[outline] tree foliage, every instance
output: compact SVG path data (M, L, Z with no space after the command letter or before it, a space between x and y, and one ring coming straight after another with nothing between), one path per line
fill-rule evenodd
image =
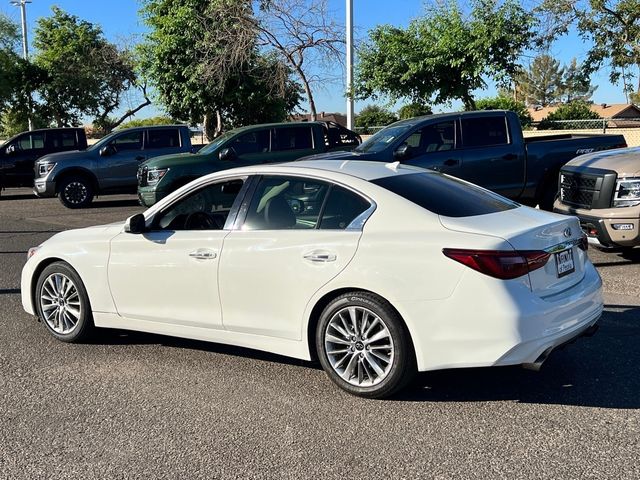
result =
M545 53L535 57L529 67L516 77L516 82L519 88L519 94L523 97L526 104L532 106L547 106L556 104L561 101L563 90L563 79L564 69L560 67L560 62L550 55Z
M410 103L404 105L399 109L398 114L399 119L408 119L420 116L429 115L433 113L430 107L426 105L418 103Z
M358 99L383 95L393 100L404 98L421 103L445 103L455 99L461 99L467 108L474 108L473 90L486 86L485 77L504 84L514 77L519 69L518 60L519 55L532 39L533 16L527 12L514 0L476 0L471 3L471 11L467 16L456 1L439 2L427 8L424 16L412 21L406 29L383 25L371 30L369 40L360 51L356 75L355 92Z
M565 66L562 82L562 99L564 103L570 103L576 101L585 102L589 102L597 87L591 85L589 73L585 71L584 66L577 62L577 58L573 58L569 65Z
M521 124L523 128L529 127L533 121L533 120L525 104L510 97L503 95L498 95L497 97L485 98L477 100L476 105L477 110L509 110L515 112L518 116Z
M256 32L242 20L251 14L251 2L247 0L213 0L206 2L198 0L143 0L142 16L150 29L141 48L144 72L155 87L160 100L171 116L195 122L204 121L207 135L211 138L221 131L223 122L228 126L282 120L297 106L300 100L299 85L290 80L290 70L279 60L271 56L262 55L258 52Z
M367 105L355 117L355 126L361 128L367 133L371 127L380 127L388 125L398 120L397 116L392 112L386 108L375 105Z
M575 120L580 120L601 119L600 115L590 109L590 107L588 103L580 101L574 101L570 103L560 105L556 110L552 112L538 124L538 130L553 129L568 129L575 128L575 125L568 124L560 121Z
M46 78L40 86L38 91L47 112L58 126L77 124L82 116L91 114L104 119L119 106L121 95L136 82L134 63L130 55L121 51L114 45L105 39L100 27L67 13L54 5L51 16L38 19L33 42L36 49L33 61L36 66L46 73Z
M637 76L637 91L640 91L640 6L637 0L544 0L540 10L550 14L550 28L544 32L538 42L546 43L560 35L567 33L572 26L576 26L581 37L592 44L584 64L589 73L596 71L606 64L610 66L610 79L613 84L623 80L625 93L632 91L630 76Z

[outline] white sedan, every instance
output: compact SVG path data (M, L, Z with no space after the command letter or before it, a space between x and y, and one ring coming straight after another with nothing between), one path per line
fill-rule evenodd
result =
M243 346L307 360L318 359L331 380L352 394L375 398L388 396L407 384L414 372L448 368L523 364L537 367L554 348L595 329L603 308L600 277L586 255L587 244L576 219L528 208L466 182L438 173L401 165L372 162L311 161L229 170L205 176L179 189L152 208L121 223L62 232L32 250L22 273L22 301L25 311L39 317L53 337L69 342L81 341L96 327L134 330Z

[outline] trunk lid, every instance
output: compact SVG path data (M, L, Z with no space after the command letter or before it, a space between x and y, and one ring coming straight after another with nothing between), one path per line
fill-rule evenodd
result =
M450 217L440 216L441 225L450 230L492 236L504 239L518 251L545 251L551 254L545 266L529 273L530 286L533 292L543 298L560 293L581 281L584 275L587 258L586 252L579 248L578 244L583 235L577 218L555 214L526 207L521 207L491 214L468 217Z

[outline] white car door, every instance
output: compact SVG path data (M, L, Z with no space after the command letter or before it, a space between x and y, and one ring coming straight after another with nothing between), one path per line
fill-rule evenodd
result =
M308 302L314 293L343 270L355 254L365 220L375 208L374 204L359 194L330 183L302 177L264 176L260 179L244 217L238 219L238 226L224 239L224 252L220 262L219 284L225 330L299 340L301 337L303 313Z
M209 184L198 189L158 212L150 222L149 231L141 234L122 232L111 241L111 250L108 268L109 285L119 315L128 318L199 327L222 328L220 301L218 293L218 265L224 239L230 231L224 226L233 224L233 216L237 206L244 179L234 179Z

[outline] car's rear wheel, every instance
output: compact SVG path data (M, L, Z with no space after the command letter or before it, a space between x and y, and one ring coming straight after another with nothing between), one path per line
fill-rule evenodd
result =
M55 262L44 269L38 279L35 294L36 309L39 317L53 336L59 340L72 343L81 341L87 338L93 328L93 320L87 292L78 274L65 262Z
M336 297L322 312L316 331L316 348L323 368L333 382L349 393L368 398L381 398L388 397L402 388L411 380L415 372L415 358L408 333L400 317L389 303L375 295L364 292L352 292Z
M60 201L65 207L73 209L86 207L92 202L94 194L93 191L93 187L90 180L81 176L71 176L64 179L60 185L59 194Z

